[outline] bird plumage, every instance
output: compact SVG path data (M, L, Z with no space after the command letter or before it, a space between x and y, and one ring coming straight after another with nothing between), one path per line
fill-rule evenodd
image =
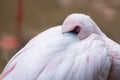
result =
M72 14L66 18L63 24L64 25L57 26L49 29L41 33L29 41L24 48L21 49L8 63L3 72L1 76L1 80L119 80L120 78L119 76L120 72L120 46L116 43L110 39L101 31L97 25L88 15L82 14ZM77 25L77 30L76 28Z

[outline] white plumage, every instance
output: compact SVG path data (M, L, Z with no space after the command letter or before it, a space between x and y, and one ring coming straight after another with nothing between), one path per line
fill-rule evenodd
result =
M49 29L41 33L37 36L28 42L28 44L22 49L9 61L2 74L0 80L120 80L120 45L119 45L107 37L99 28L96 24L88 15L82 14L72 14L66 18L62 25L55 27Z

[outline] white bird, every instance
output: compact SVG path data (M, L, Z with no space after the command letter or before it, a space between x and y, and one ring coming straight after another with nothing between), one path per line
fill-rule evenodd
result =
M75 13L76 14L72 14L66 18L62 25L55 27L49 29L41 33L37 36L28 42L28 44L17 53L8 63L2 73L1 76L0 80L120 80L120 45L110 39L101 31L97 25L88 15Z

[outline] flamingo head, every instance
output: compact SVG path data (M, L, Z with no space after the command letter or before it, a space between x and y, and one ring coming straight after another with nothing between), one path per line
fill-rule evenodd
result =
M76 14L72 14L70 15L64 20L62 28L62 33L65 33L73 31L76 32L76 33L80 40L82 40L86 38L90 35L92 34L90 33L94 33L96 31L95 28L95 24L93 23L94 21L87 15L83 14L79 14L75 13Z

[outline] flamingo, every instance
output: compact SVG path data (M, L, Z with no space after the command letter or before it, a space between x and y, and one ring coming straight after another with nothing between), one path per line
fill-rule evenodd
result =
M80 13L74 13L70 15L64 20L63 24L49 29L39 34L28 42L25 47L24 47L13 56L8 63L4 69L1 75L0 80L120 80L120 45L115 42L109 38L104 34L93 20L88 15Z

